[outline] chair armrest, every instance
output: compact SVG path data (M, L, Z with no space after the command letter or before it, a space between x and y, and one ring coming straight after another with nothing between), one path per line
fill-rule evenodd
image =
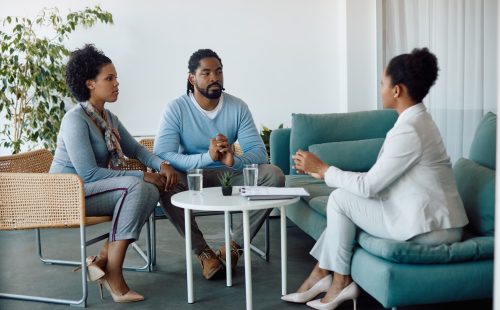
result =
M31 151L15 154L14 155L0 156L0 172L4 172L29 173L48 173L53 159L52 153L46 149L40 149Z
M145 172L147 171L147 167L138 160L129 158L125 160L125 164L121 167L120 166L120 170L139 170Z
M270 150L271 164L278 166L282 170L285 175L289 174L290 168L290 140L291 128L283 128L281 129L276 129L272 130L270 137Z
M85 196L82 181L77 175L69 174L25 173L0 173L0 230L30 229L37 228L71 227L83 225L85 221Z

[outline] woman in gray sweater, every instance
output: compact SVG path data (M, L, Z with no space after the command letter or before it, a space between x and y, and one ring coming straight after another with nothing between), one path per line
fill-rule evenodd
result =
M57 141L57 147L50 173L69 173L78 174L84 181L86 209L86 216L113 215L109 239L105 243L98 256L87 257L87 264L91 281L99 280L102 299L102 284L106 287L115 302L128 302L144 300L143 296L131 290L126 283L121 270L128 245L138 239L142 227L157 204L159 197L159 191L171 190L177 183L176 172L170 165L148 151L133 138L114 114L104 108L105 102L116 102L119 93L116 69L110 59L92 45L87 45L72 53L68 62L66 72L66 82L73 95L80 103L66 113L63 119ZM126 157L138 159L147 166L161 172L158 174L149 172L120 170Z

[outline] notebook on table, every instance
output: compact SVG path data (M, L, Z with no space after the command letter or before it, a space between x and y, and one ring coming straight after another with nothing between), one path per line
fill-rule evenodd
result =
M305 196L309 196L309 194L304 188L298 187L289 188L279 187L241 187L240 192L241 196L245 197L249 200L268 200L291 199L296 197Z

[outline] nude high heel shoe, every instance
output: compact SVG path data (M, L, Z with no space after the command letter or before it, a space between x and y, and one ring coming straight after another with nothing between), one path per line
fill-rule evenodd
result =
M298 292L285 295L281 297L282 300L290 302L299 303L305 303L309 301L315 297L319 294L328 290L331 285L332 281L332 275L327 275L320 280L315 284L308 290L304 292L298 293Z
M352 299L354 307L353 309L356 310L356 302L358 297L360 293L360 289L354 281L347 286L331 301L327 303L322 303L320 298L312 301L307 302L307 306L315 309L326 310L332 310L337 308L341 304L345 301Z
M88 279L91 281L96 281L102 278L105 274L105 273L96 263L99 257L95 256L90 256L86 258L86 259L88 274Z
M99 257L95 256L89 256L86 258L87 274L87 280L90 281L96 281L103 277L105 273L96 263ZM81 266L78 267L72 270L75 272L81 269Z
M114 302L118 303L122 303L135 302L144 300L144 296L143 296L136 292L132 290L130 290L124 294L121 295L118 293L113 292L105 276L99 280L99 290L101 299L103 299L103 292L102 288L103 284L106 289L107 289L111 296Z

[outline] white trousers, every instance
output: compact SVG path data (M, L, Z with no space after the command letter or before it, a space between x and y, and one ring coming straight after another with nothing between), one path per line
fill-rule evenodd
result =
M341 189L336 189L330 194L327 206L327 227L311 250L310 254L317 259L321 268L327 270L333 271L343 275L350 275L350 268L354 242L356 237L356 233L358 228L368 233L373 236L386 239L391 239L384 223L382 209L382 205L379 200L363 198ZM447 229L434 231L415 236L408 241L410 241L422 244L433 245L456 242L461 240L462 234L462 228Z

